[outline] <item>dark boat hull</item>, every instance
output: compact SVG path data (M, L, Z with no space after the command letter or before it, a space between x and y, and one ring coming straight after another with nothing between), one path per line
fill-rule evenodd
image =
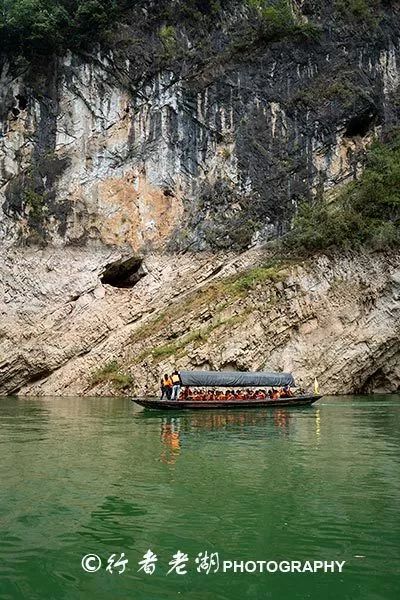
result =
M222 401L162 401L158 399L147 399L133 398L132 401L141 406L148 409L159 410L189 410L232 409L255 408L264 408L291 407L310 406L323 396L317 395L310 396L300 396L288 398L282 398L275 400L268 399L262 400L244 400Z

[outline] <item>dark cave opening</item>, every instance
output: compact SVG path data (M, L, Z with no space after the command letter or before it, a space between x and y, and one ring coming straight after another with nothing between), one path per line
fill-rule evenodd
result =
M378 368L376 371L369 375L360 388L359 393L363 394L386 393L395 393L398 389L394 380L390 376L390 374L386 373L382 368Z
M375 111L370 110L360 114L356 115L349 120L346 125L345 133L345 137L349 138L358 137L365 137L375 124L377 123L378 119L377 115Z
M17 94L15 97L18 102L18 107L21 111L26 110L28 103L28 101L26 97L20 94Z
M147 273L143 265L143 261L141 258L133 257L131 258L118 261L107 265L101 277L101 281L103 284L112 286L118 288L133 288Z

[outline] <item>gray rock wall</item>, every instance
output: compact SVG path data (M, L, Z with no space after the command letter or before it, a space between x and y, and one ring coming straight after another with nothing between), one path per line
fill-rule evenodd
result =
M149 47L147 56L138 56L133 45L82 57L70 54L35 67L12 65L10 57L2 57L0 81L0 173L1 239L8 244L88 244L92 239L108 245L127 246L138 252L150 248L243 248L287 230L299 202L311 195L335 190L358 173L364 150L374 135L380 135L399 123L399 18L393 3L381 14L379 27L361 22L353 30L335 18L327 3L314 2L313 14L299 2L300 20L311 19L319 29L316 38L291 34L273 43L256 35L239 10L211 33L212 42L190 61L192 42L183 23L179 32L181 45L173 58L158 60L157 22L150 35L142 23L141 35ZM144 61L160 67L156 73Z

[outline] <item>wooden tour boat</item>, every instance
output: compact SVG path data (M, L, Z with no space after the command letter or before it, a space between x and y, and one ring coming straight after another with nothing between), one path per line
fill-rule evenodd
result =
M189 398L182 400L162 400L155 398L133 398L132 401L145 408L159 410L175 410L222 409L265 408L310 406L323 396L316 394L305 394L273 399L268 397L264 399L204 400L197 400ZM182 387L197 388L224 388L228 389L280 387L287 386L294 387L295 383L292 375L288 373L242 372L187 371L180 371Z

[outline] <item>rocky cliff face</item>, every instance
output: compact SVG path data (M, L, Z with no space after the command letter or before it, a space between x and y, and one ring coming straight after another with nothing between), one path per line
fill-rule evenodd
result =
M397 389L398 381L398 276L395 257L363 257L323 259L285 274L283 281L264 280L247 301L235 296L231 314L225 307L218 316L227 321L214 327L218 309L196 302L187 322L153 328L153 320L202 286L208 299L210 277L235 276L259 263L259 245L287 230L300 199L335 190L358 174L364 150L372 138L399 124L400 59L398 2L391 2L354 27L337 15L329 2L292 2L293 17L302 27L283 31L272 40L267 38L243 2L228 2L200 48L197 34L184 22L166 35L161 22L151 21L151 3L145 3L121 38L135 34L140 44L117 43L113 49L84 56L68 53L36 68L6 56L1 57L0 94L0 290L1 330L0 389L4 392L61 393L119 392L109 384L122 370L140 390L154 385L159 371L176 361L185 366L294 368L306 384L317 374L331 392L378 387ZM187 349L185 337L193 326L207 341ZM98 381L92 373L113 360L118 361ZM146 348L156 350L162 342L176 345L160 354L146 354ZM151 328L146 345L134 335L145 330L147 322ZM319 30L311 35L305 27L312 21ZM202 331L203 322L210 321L211 330Z
M265 369L294 371L299 385L310 388L316 375L324 393L363 391L396 391L400 385L400 276L399 255L360 255L328 259L324 257L306 264L265 267L262 252L254 250L240 255L182 255L178 262L170 256L149 256L146 260L146 274L134 288L118 290L87 276L88 267L80 253L68 258L75 267L63 275L63 264L42 253L32 276L43 281L43 263L51 269L45 290L41 284L35 291L36 302L41 297L45 299L33 318L33 309L19 315L19 322L10 322L3 327L6 343L2 368L4 388L34 395L120 394L130 390L139 393L150 393L156 391L160 372L169 372L177 363L181 368L257 370ZM50 282L64 279L63 291L68 300L56 299ZM78 297L74 296L78 287L87 290Z

